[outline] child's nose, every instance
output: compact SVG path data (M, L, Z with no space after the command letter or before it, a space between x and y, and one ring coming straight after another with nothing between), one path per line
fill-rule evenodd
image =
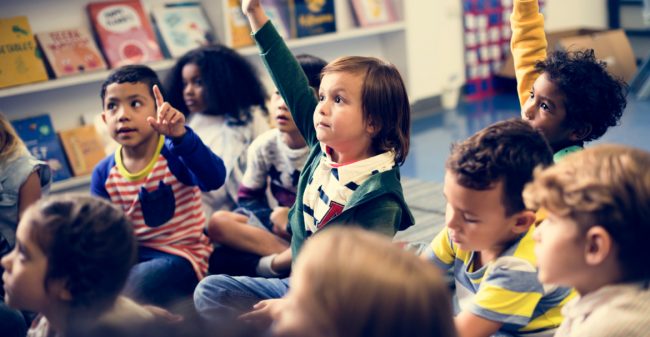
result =
M118 112L118 120L121 121L128 120L129 118L130 113L128 108L124 107L121 107Z
M12 254L13 256L13 250L6 255L0 259L0 265L8 272L12 271L11 270L11 261L10 261Z

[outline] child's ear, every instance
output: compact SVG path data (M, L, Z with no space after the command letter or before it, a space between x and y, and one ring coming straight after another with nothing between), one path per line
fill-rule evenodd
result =
M574 128L569 137L571 141L576 142L582 141L584 139L590 134L592 130L592 126L589 124L583 124Z
M602 264L606 259L612 255L614 247L612 239L609 233L601 226L594 226L589 229L585 235L585 260L588 265L595 266Z
M48 292L56 299L62 301L68 302L72 300L72 296L68 288L67 284L67 280L63 279L57 279L55 280L50 280L47 282Z
M107 124L106 120L106 116L104 112L102 111L101 115L102 119L102 121L106 124Z
M513 232L520 234L525 232L529 230L530 227L534 222L535 224L536 216L535 212L529 210L525 210L520 212L515 215L515 224L513 227Z

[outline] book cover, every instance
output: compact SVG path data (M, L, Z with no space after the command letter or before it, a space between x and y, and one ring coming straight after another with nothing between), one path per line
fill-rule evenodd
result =
M164 53L168 56L175 58L180 57L187 52L198 47L213 44L215 40L212 28L199 2L185 2L183 3L177 3L159 4L151 9L151 15L153 24L160 36Z
M272 22L279 34L286 40L295 37L295 27L292 27L291 14L294 5L288 0L260 0L267 15Z
M294 17L296 28L296 38L304 37L326 33L335 32L336 28L335 9L334 0L294 0Z
M111 68L114 68L129 64L137 64L146 63L163 59L159 45L155 38L153 30L142 6L138 0L117 0L119 1L92 2L87 5L87 9L93 29L103 52Z
M48 80L48 78L43 59L38 48L26 15L17 17L7 18L0 19L0 88L29 83Z
M233 48L237 48L252 45L254 43L251 36L251 30L247 19L241 9L241 5L239 0L223 0L224 8L224 13L226 13L226 37L227 41L226 44Z
M362 27L378 25L389 23L397 21L397 17L393 7L392 0L351 0L353 9L358 25Z
M81 73L107 69L107 66L89 30L83 27L77 27L68 29L37 33L36 38L44 54L50 69L54 76L58 78Z
M91 174L94 168L106 155L103 144L93 124L83 126L59 132L59 137L68 160L72 172L74 176L79 176Z
M23 141L32 155L38 159L47 162L53 173L53 181L60 181L71 177L71 172L58 138L55 132L49 115L45 114L12 121L11 122L19 136Z

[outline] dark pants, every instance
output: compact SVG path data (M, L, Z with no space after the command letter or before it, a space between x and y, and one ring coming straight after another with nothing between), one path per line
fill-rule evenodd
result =
M197 276L190 262L184 258L145 247L139 247L138 263L131 270L124 290L124 294L129 297L142 304L151 304L168 308L174 304L192 297L194 289L198 282Z

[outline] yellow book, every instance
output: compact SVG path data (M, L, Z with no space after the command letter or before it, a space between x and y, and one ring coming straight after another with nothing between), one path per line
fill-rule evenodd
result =
M68 130L59 132L59 136L74 176L86 175L91 174L96 164L100 162L106 155L101 139L95 129L95 125L87 125Z
M43 60L33 35L26 16L20 16L11 18L0 18L0 88L47 80L47 74Z
M247 19L241 9L241 5L240 0L227 0L223 3L225 4L226 18L227 16L226 38L231 48L237 48L245 46L253 45L253 40L252 40L250 27Z

